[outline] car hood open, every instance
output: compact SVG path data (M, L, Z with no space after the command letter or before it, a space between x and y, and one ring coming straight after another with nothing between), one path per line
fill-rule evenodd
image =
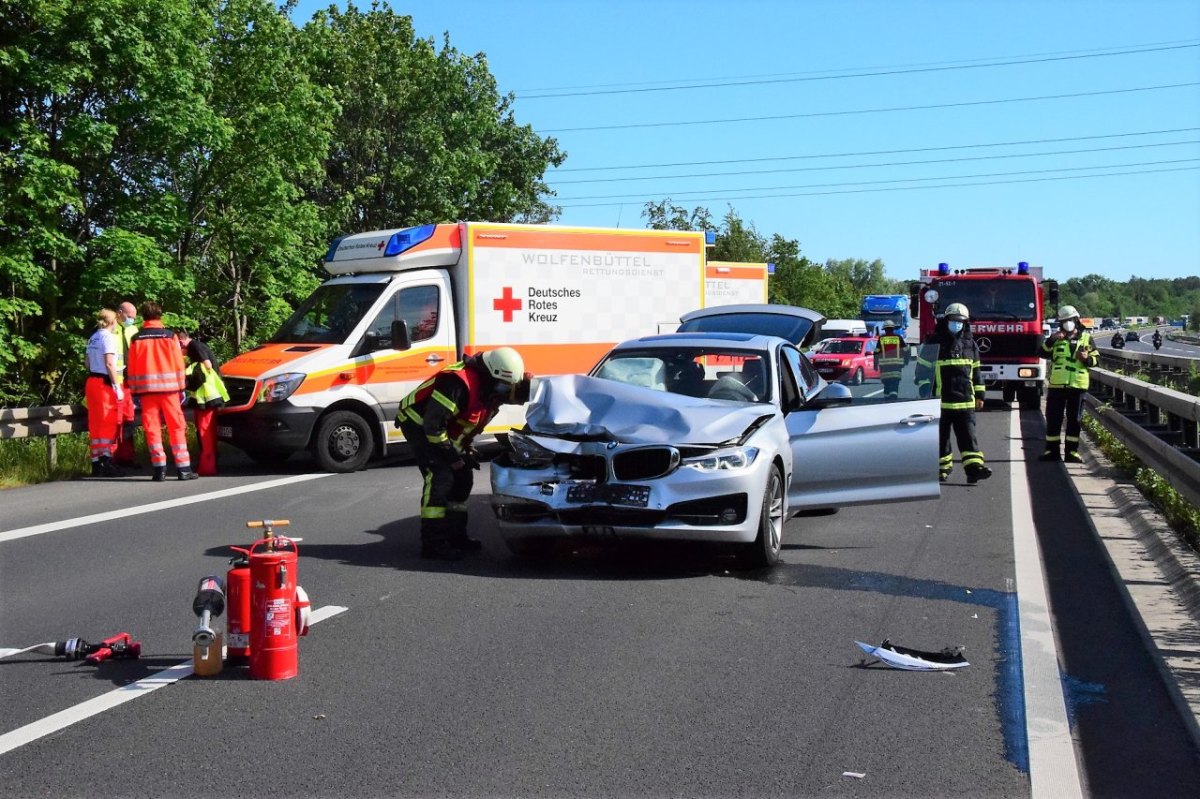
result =
M690 397L583 375L564 375L540 379L526 414L528 430L537 434L580 440L610 440L622 443L669 444L719 444L737 440L749 429L778 413L773 406L759 403L741 403Z

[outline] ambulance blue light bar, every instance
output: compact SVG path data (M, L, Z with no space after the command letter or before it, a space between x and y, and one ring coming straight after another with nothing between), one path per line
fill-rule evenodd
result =
M716 235L717 235L715 231L705 231L705 246L715 246L716 240Z
M769 262L767 264L767 274L772 275L776 273L776 264Z
M950 273L950 269L948 264L944 262L938 264L938 274L942 276L949 275Z
M332 261L338 247L342 241L346 238L348 234L335 238L331 244L327 252L324 260L328 262Z
M406 228L393 234L388 242L383 254L385 257L398 255L427 240L433 236L436 228L435 224L428 224L423 226Z
M1023 261L1018 263L1017 274L1022 275L1029 275L1029 266L1028 262Z

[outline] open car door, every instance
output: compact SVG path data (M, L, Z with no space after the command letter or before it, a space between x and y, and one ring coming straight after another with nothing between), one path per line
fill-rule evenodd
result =
M788 347L783 353L784 397L787 427L791 443L794 468L788 494L791 511L885 502L936 498L941 494L938 478L938 434L941 402L934 398L920 398L915 380L916 358L904 367L897 398L885 398L879 383L865 385L863 394L847 399L849 391L845 386L824 384L803 355ZM798 396L790 400L787 380L794 380Z

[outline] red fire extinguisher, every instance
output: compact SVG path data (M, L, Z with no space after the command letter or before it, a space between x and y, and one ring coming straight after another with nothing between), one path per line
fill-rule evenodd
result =
M236 553L230 561L231 567L227 573L226 580L227 619L226 628L226 647L227 659L244 661L250 654L250 571L249 550L241 547L230 547Z
M249 550L251 592L250 597L250 676L255 679L279 680L292 678L298 674L298 651L297 640L300 630L297 621L300 612L297 606L297 577L298 555L296 543L288 537L273 536L254 542Z

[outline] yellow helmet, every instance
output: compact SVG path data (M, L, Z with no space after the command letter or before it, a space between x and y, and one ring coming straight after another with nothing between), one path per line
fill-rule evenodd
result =
M966 306L961 303L953 303L947 307L944 315L948 319L961 321L965 321L969 320L969 312Z
M512 385L521 380L525 370L522 357L515 349L508 347L500 347L493 350L487 351L482 354L482 360L492 378Z

